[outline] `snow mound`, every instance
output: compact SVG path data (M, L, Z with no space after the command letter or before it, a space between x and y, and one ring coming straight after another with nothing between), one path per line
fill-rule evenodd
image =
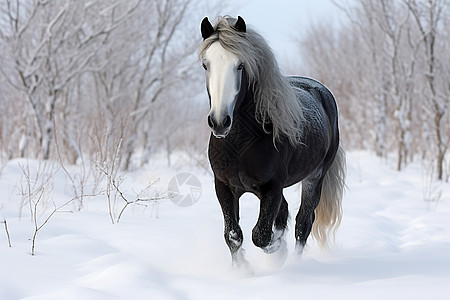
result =
M291 222L286 238L289 253L286 263L280 267L273 263L272 258L251 244L251 230L257 220L258 201L253 195L244 195L241 200L241 223L244 234L244 247L252 272L241 272L232 269L230 256L223 240L222 215L214 193L213 180L210 174L201 169L189 168L182 170L193 174L201 181L201 196L197 203L187 207L177 206L169 200L160 200L157 207L131 206L126 209L119 224L111 224L106 199L103 195L87 199L80 212L70 207L53 215L37 235L35 256L30 255L31 241L34 229L28 206L21 207L20 185L23 180L19 161L10 161L0 173L0 222L7 221L12 247L8 247L4 224L0 223L0 299L222 299L290 299L294 297L321 299L420 299L442 298L450 294L450 188L449 183L437 185L442 193L440 201L431 203L424 201L420 165L411 164L405 171L398 173L368 152L353 152L348 154L348 189L344 197L344 217L336 238L335 247L324 253L311 239L301 258L294 256L293 218L299 206L299 189L296 185L284 191L291 211ZM164 191L169 181L181 170L168 168L161 165L129 173L123 187L129 195L156 178L161 178L157 189ZM53 203L65 202L72 197L70 185L61 169L53 173L52 188L47 208L41 210L43 219L53 207ZM31 170L40 168L36 162L28 162ZM158 219L152 209L158 209Z

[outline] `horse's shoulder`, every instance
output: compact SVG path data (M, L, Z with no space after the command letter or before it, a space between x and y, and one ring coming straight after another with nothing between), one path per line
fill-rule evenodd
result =
M295 88L301 89L310 92L314 90L322 94L323 95L330 96L334 98L328 88L322 83L312 78L300 76L288 76L287 78L291 85Z
M297 92L301 101L304 102L310 102L303 96L305 93L312 96L312 98L321 101L322 105L329 116L336 113L337 109L335 99L333 95L329 89L325 85L318 81L312 78L300 76L288 76L287 78L290 83ZM308 103L305 104L308 105Z

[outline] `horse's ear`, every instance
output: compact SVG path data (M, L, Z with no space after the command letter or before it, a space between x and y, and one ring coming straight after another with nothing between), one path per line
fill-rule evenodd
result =
M235 26L234 26L236 30L240 32L244 32L245 34L246 30L246 24L242 17L240 16L239 15L236 23Z
M211 36L214 32L214 29L210 22L209 23L208 17L206 17L202 20L201 25L201 33L204 40Z

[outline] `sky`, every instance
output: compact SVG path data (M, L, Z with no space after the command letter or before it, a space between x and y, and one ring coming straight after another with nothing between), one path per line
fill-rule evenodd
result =
M294 61L298 58L296 54L298 45L298 41L302 36L302 31L304 31L312 24L326 20L331 20L336 23L343 18L344 13L332 3L332 0L270 0L251 0L245 1L231 0L225 2L226 6L220 14L236 17L239 15L244 18L247 24L251 26L258 32L264 36L274 51L278 60L281 65ZM210 20L214 20L216 15L209 15Z

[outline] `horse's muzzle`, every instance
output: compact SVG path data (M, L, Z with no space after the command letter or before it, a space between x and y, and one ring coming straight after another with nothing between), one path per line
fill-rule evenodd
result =
M231 129L232 121L231 117L229 115L225 115L225 117L221 119L223 120L218 121L210 114L208 117L208 124L214 136L218 138L225 138Z

